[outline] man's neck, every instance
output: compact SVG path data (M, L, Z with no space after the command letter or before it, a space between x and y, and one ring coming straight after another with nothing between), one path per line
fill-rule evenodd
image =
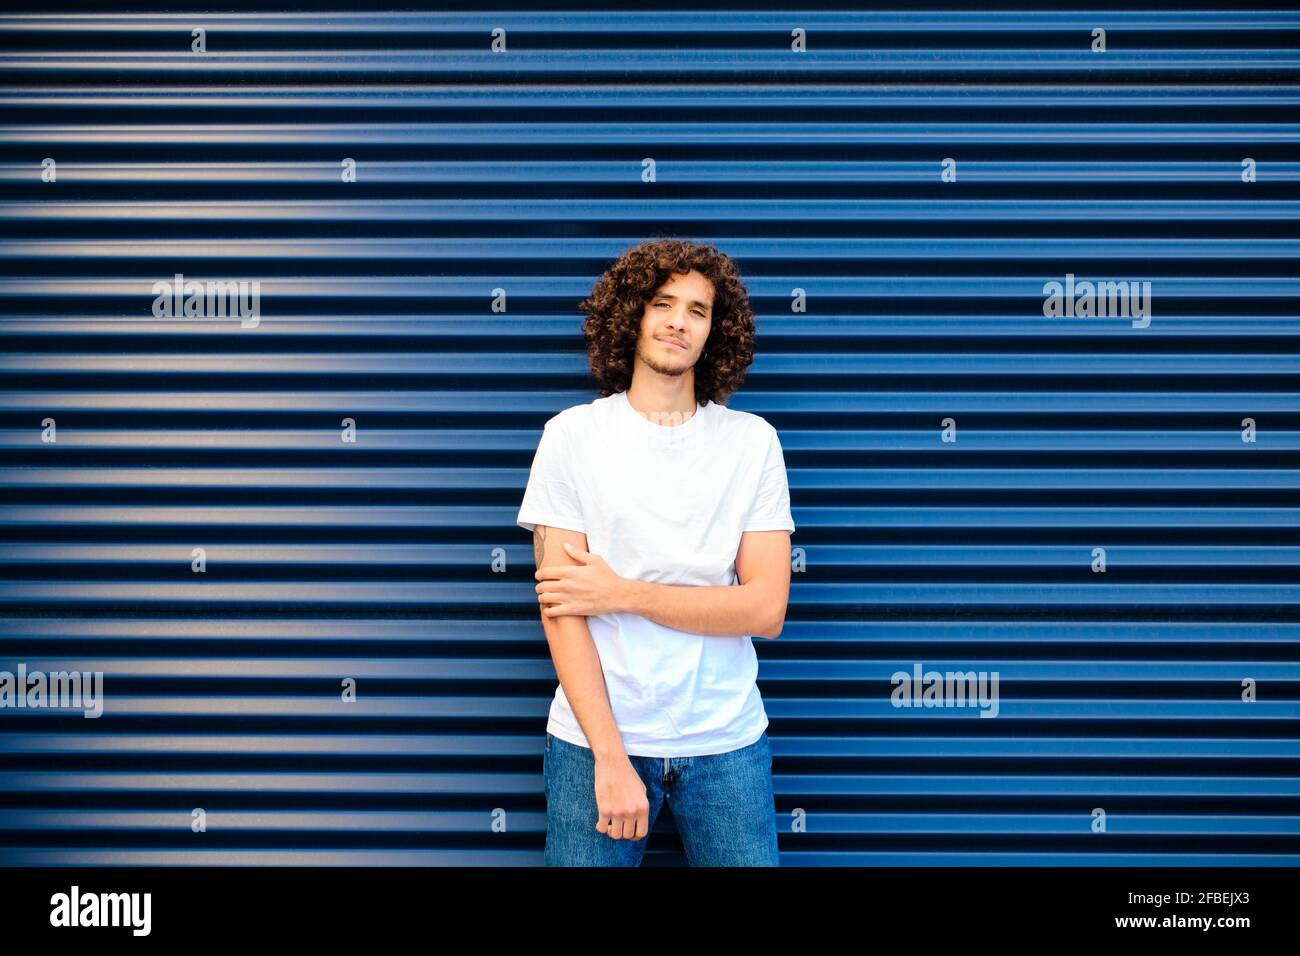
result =
M699 406L695 397L693 374L673 377L655 375L651 378L639 377L634 373L632 382L627 391L627 397L633 408L644 417L650 418L651 415L666 416L670 419L679 418L682 424L698 412Z

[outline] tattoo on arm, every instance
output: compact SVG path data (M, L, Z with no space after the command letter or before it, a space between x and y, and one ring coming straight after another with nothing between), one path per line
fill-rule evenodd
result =
M533 538L535 559L536 566L540 569L545 551L545 526L535 525Z

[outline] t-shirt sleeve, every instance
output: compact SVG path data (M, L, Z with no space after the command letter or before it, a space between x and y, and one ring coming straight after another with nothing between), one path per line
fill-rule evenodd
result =
M755 498L744 526L744 531L760 531L785 530L793 533L795 529L790 507L788 483L782 448L776 429L769 426L764 464Z
M576 464L562 424L552 417L545 425L535 454L516 524L531 532L539 524L585 533L586 529L575 480Z

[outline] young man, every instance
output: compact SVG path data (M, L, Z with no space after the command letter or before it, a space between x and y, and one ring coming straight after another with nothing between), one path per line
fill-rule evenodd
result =
M537 591L544 630L560 683L550 709L543 766L548 810L546 865L639 865L658 811L668 803L691 865L779 865L767 717L756 682L757 660L751 636L778 637L789 601L792 521L782 447L776 432L762 417L724 406L753 360L754 317L734 262L711 246L658 239L629 249L606 271L582 305L591 370L601 387L601 398L563 410L546 421L516 523L534 533Z

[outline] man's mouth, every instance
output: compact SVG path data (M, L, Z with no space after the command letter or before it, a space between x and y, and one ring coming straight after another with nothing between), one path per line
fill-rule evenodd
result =
M660 340L671 347L675 347L685 351L686 348L685 344L677 340L670 338L661 338Z

